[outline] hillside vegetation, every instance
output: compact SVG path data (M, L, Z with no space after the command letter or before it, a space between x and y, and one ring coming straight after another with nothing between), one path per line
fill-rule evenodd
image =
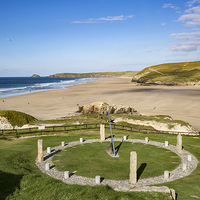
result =
M136 82L145 85L153 84L160 85L164 84L165 85L196 85L196 84L200 85L200 61L194 61L196 62L192 62L172 63L162 64L148 67L143 70L139 72L133 77L132 82Z
M88 78L92 77L90 78L101 77L118 77L122 76L127 77L132 77L138 72L136 71L125 71L121 72L104 72L88 73L57 73L53 75L48 76L50 77L59 78Z

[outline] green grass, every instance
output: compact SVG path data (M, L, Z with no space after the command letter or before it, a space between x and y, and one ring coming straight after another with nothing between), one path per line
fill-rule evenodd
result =
M32 116L18 111L10 110L0 110L0 115L1 117L5 117L10 123L13 126L18 126L20 127L24 125L24 124L28 124L33 122L37 120Z
M69 172L77 171L76 174L77 175L93 178L98 174L106 179L119 180L129 180L130 160L130 151L137 151L138 163L138 168L142 165L146 165L144 173L141 174L140 178L145 178L155 176L162 175L165 170L169 170L170 171L176 168L180 163L180 158L174 153L165 149L154 146L137 143L123 142L120 146L120 142L115 142L115 147L121 146L120 147L119 152L119 157L112 157L107 154L106 150L110 144L110 142L96 143L89 144L77 145L73 147L65 149L65 150L58 153L59 157L54 155L53 160L55 167L62 171L71 171ZM176 155L178 157L172 157Z
M134 81L137 81L142 83L159 81L163 83L166 82L173 82L177 83L192 82L196 82L200 81L200 61L195 61L197 62L191 62L173 63L169 63L152 66L148 67L141 71L136 74L133 78ZM140 78L139 79L136 77L140 76Z
M109 186L97 186L93 187L89 186L67 185L44 174L39 170L35 164L35 160L37 155L37 141L39 138L43 139L43 150L50 146L52 147L61 144L61 141L69 142L74 141L78 141L81 136L85 139L99 138L99 132L93 131L87 131L85 130L76 132L72 131L66 134L64 133L60 134L62 135L41 137L34 138L13 140L9 139L5 140L5 138L0 141L0 199L46 199L95 199L121 199L119 200L126 199L170 199L168 194L161 193L135 192L119 192L113 191ZM198 165L197 169L190 175L179 180L163 184L171 188L174 188L178 194L178 200L192 200L191 195L195 195L200 197L200 189L199 185L200 175L200 165ZM194 154L200 161L200 143L199 145L200 138L194 138L190 136L183 136L183 144L184 148ZM165 140L168 140L170 144L176 145L176 135L164 135L148 134L149 140L159 141L164 143ZM114 130L113 133L117 138L120 138L131 133L124 131ZM130 134L128 138L137 139L143 139L148 135L142 134ZM106 136L109 136L109 130L106 130ZM148 164L145 169L147 170ZM146 173L144 169L144 174Z

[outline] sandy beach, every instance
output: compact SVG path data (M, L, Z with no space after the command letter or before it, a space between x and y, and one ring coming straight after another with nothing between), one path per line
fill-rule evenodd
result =
M54 90L10 97L0 99L0 110L15 110L27 113L39 119L54 119L71 115L77 111L77 104L83 105L98 101L103 101L112 104L130 106L135 108L140 113L144 115L169 115L174 118L172 119L183 120L190 123L195 129L200 130L199 104L200 100L200 87L190 86L136 86L131 82L131 78L99 78L98 80L79 85L72 86L67 89Z

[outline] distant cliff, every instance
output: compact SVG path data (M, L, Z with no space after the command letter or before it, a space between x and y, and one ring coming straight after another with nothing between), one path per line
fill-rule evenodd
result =
M40 78L40 76L36 74L34 74L30 77L33 78Z
M132 82L135 82L141 85L170 85L168 86L177 85L192 85L190 86L196 85L200 85L200 61L194 61L196 62L191 62L173 63L169 63L152 66L146 68L139 72L134 76L133 77Z
M105 72L89 73L58 73L51 75L48 76L51 78L90 78L107 77L117 77L124 76L131 77L137 73L136 71L126 71L122 72Z

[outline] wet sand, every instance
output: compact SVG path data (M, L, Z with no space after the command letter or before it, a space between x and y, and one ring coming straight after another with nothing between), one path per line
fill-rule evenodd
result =
M0 98L0 110L15 110L27 113L39 119L54 119L71 115L72 114L77 111L77 105L83 105L98 101L103 101L112 104L129 106L133 107L142 114L149 115L169 115L173 117L173 119L183 120L190 123L192 125L198 130L200 130L199 103L200 103L200 87L184 86L136 86L131 82L131 78L101 78L95 81L84 84L72 86L67 89L56 90L34 93L23 95L4 98Z

